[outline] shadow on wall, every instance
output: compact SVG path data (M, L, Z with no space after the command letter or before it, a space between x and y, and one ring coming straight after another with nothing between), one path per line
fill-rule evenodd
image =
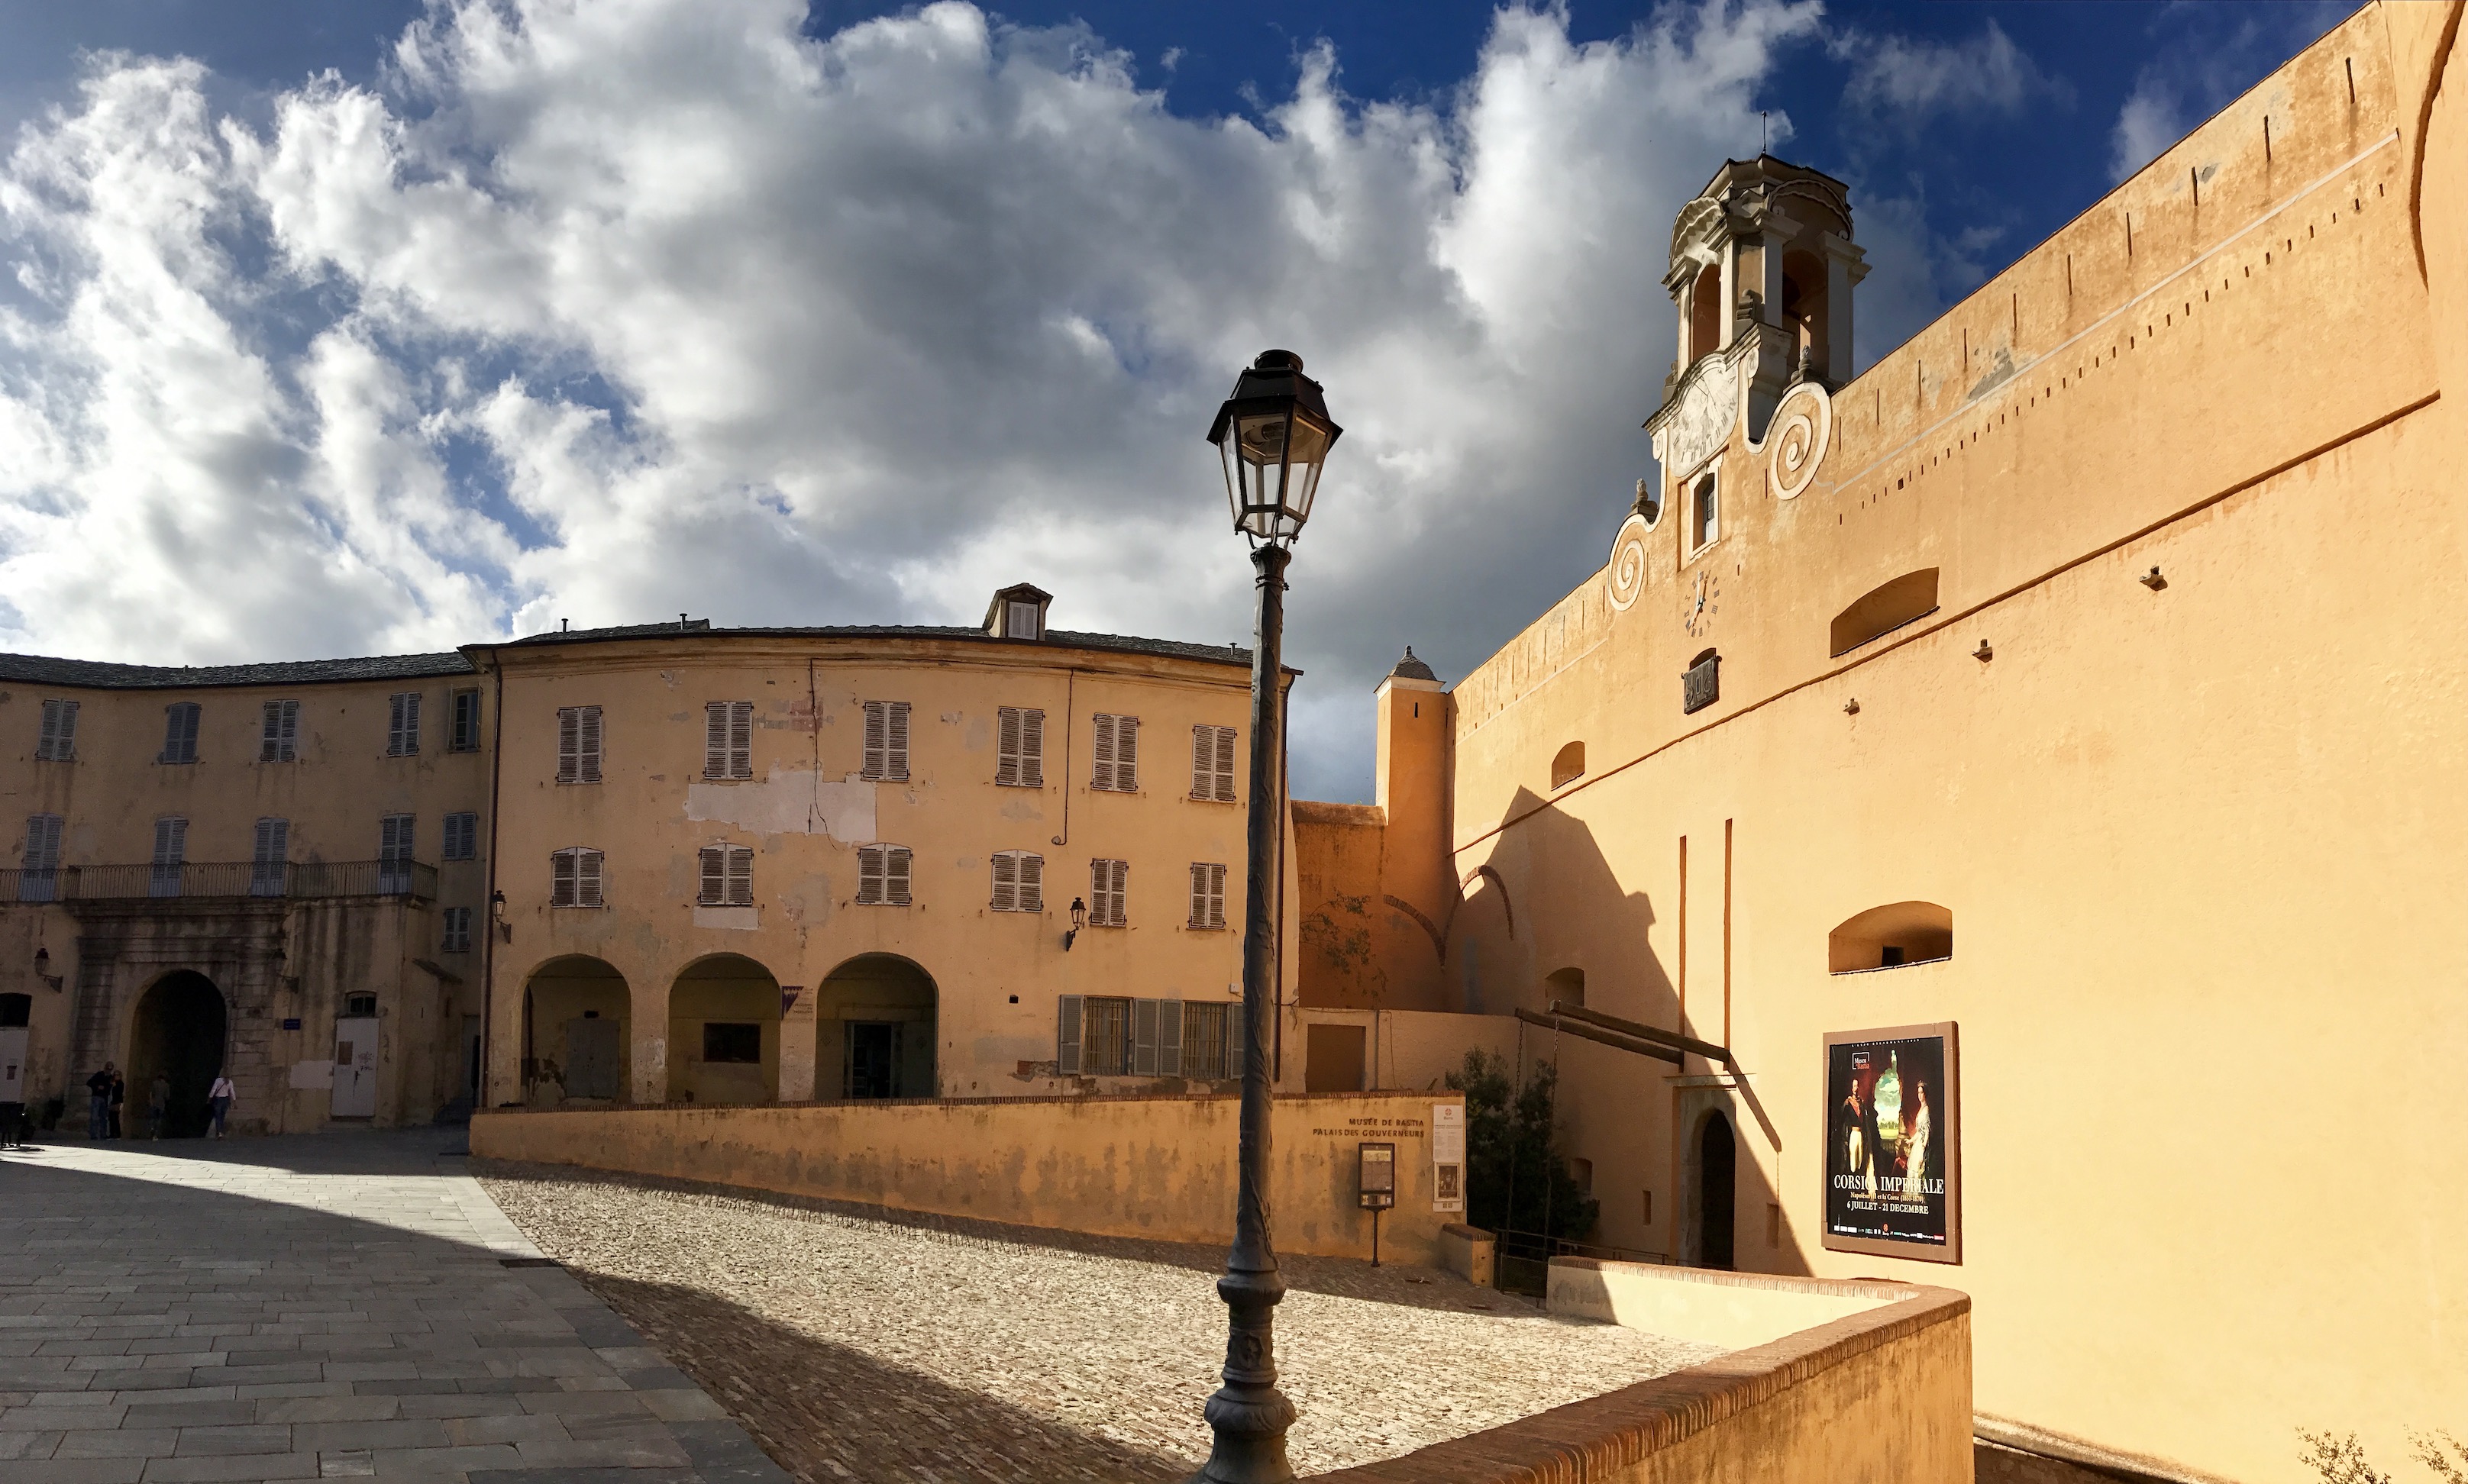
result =
M1465 875L1448 936L1448 958L1468 1013L1508 1015L1519 1009L1542 1011L1555 994L1648 1024L1676 1026L1679 991L1667 963L1677 946L1657 941L1654 929L1664 917L1644 893L1626 890L1596 843L1591 827L1521 787L1501 816L1520 823L1498 837L1487 869ZM1584 940L1575 942L1561 926L1584 925ZM1538 905L1549 902L1548 932Z

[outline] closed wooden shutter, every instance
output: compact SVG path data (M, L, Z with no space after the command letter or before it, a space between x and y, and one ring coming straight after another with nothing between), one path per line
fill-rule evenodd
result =
M1018 877L1019 857L1016 853L995 853L993 858L993 885L990 905L994 911L1015 911L1019 909Z
M477 838L477 812L464 811L446 815L443 853L444 858L451 860L468 860L476 857Z
M603 749L602 707L596 705L578 707L578 783L596 784L602 782Z
M604 866L604 854L596 850L578 851L577 873L577 904L583 907L602 907L605 903L603 887Z
M724 905L727 886L725 853L721 847L703 847L698 851L700 883L697 902L703 905Z
M1020 782L1020 712L1014 708L998 708L996 782L998 786L1018 786Z
M859 879L857 902L860 904L882 904L885 894L885 847L879 845L861 845L858 849Z
M41 728L36 757L38 761L73 761L76 727L80 703L74 700L49 699L42 702Z
M751 755L753 718L753 704L750 700L731 703L729 714L729 778L749 779L753 776Z
M1090 786L1094 789L1110 790L1115 789L1116 724L1118 719L1115 716L1100 714L1093 718L1092 771Z
M704 777L712 779L746 779L752 777L751 759L752 701L711 701L706 705L706 756Z
M1183 1002L1177 999L1166 999L1158 1001L1156 1072L1160 1076L1177 1077L1183 1075L1181 1049L1183 1035Z
M552 883L551 905L555 907L573 907L579 903L578 886L579 852L571 850L555 852L552 856Z
M1191 895L1189 926L1196 928L1219 929L1224 927L1223 896L1225 865L1219 863L1194 862L1191 867Z
M864 721L863 749L860 774L864 779L879 780L886 776L888 747L886 704L879 701L867 701L864 706Z
M253 861L260 864L284 862L287 856L287 819L268 817L256 821Z
M1091 861L1090 906L1090 924L1097 926L1119 927L1126 925L1128 862L1112 859L1099 859Z
M60 860L63 816L53 814L37 814L29 818L26 864L29 869L57 870Z
M1131 1075L1158 1076L1158 1036L1159 1001L1153 999L1139 999L1134 1002L1131 1062Z
M420 693L399 693L390 696L390 708L388 752L390 756L410 756L419 753L419 740L421 698Z
M379 857L382 870L399 870L404 868L413 856L415 816L408 814L394 814L381 817Z
M1018 911L1038 913L1042 911L1041 884L1043 858L1040 855L1023 854L1018 856Z
M263 702L260 762L265 763L285 761L283 715L285 702L272 700Z
M167 707L166 738L160 761L167 764L190 764L195 762L200 708L196 703L183 702Z
M1031 788L1042 788L1042 733L1044 714L1041 710L1029 709L1021 713L1020 786Z
M752 873L755 853L749 847L730 847L726 853L726 903L732 906L749 907L753 905Z
M911 900L912 853L908 848L893 846L886 849L883 864L883 888L885 904L903 906L910 905Z
M1236 798L1235 773L1236 729L1232 727L1215 728L1215 801L1231 802Z
M1083 997L1078 995L1061 995L1058 1000L1057 1069L1060 1075L1074 1076L1081 1074L1083 1059L1082 1032L1083 1013Z
M185 858L185 835L189 820L179 816L168 816L156 819L152 864L158 867L181 865Z
M559 709L559 758L557 781L560 783L580 782L580 725L581 708L567 707Z

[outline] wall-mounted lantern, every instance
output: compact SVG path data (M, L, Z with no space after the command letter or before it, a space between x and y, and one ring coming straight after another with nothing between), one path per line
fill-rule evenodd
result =
M1078 934L1086 926L1087 911L1084 899L1074 897L1069 908L1071 926L1063 939L1063 948L1067 953Z
M51 958L47 947L38 947L34 956L34 967L36 977L56 993L63 992L65 975L55 975L50 972Z

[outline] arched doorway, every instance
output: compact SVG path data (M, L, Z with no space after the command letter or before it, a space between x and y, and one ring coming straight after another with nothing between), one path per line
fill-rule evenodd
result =
M1736 1149L1733 1127L1721 1111L1709 1112L1701 1130L1698 1163L1700 1182L1698 1251L1700 1266L1726 1269L1733 1267L1733 1234L1735 1200Z
M522 1064L526 1103L553 1107L567 1103L614 1104L630 1100L630 991L622 973L598 958L578 955L554 959L537 969L526 982Z
M132 1020L124 1129L131 1136L202 1136L208 1126L207 1096L225 1061L227 1014L223 995L204 974L180 970L157 981L141 996ZM160 1131L150 1127L147 1112L157 1075L169 1081L168 1112Z
M673 982L668 1012L670 1038L668 1100L720 1105L765 1104L778 1101L782 996L778 981L763 965L738 954L719 954L690 964Z
M817 991L816 1020L818 1086L845 1099L937 1097L938 989L930 976L913 961L891 954L864 954L844 962L826 978Z

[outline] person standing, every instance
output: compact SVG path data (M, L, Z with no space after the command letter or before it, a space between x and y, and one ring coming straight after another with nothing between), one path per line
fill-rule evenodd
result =
M149 1137L158 1141L164 1136L164 1127L168 1119L172 1088L167 1076L159 1070L152 1081L149 1096Z
M211 1085L208 1098L212 1139L224 1138L228 1112L236 1095L236 1088L227 1076L217 1073Z
M112 1084L117 1075L113 1062L106 1062L104 1067L89 1078L86 1084L90 1094L89 1138L95 1140L104 1139L110 1132L110 1104Z
M108 1137L117 1140L125 1137L123 1120L126 1092L125 1076L115 1069L111 1071L108 1094Z

